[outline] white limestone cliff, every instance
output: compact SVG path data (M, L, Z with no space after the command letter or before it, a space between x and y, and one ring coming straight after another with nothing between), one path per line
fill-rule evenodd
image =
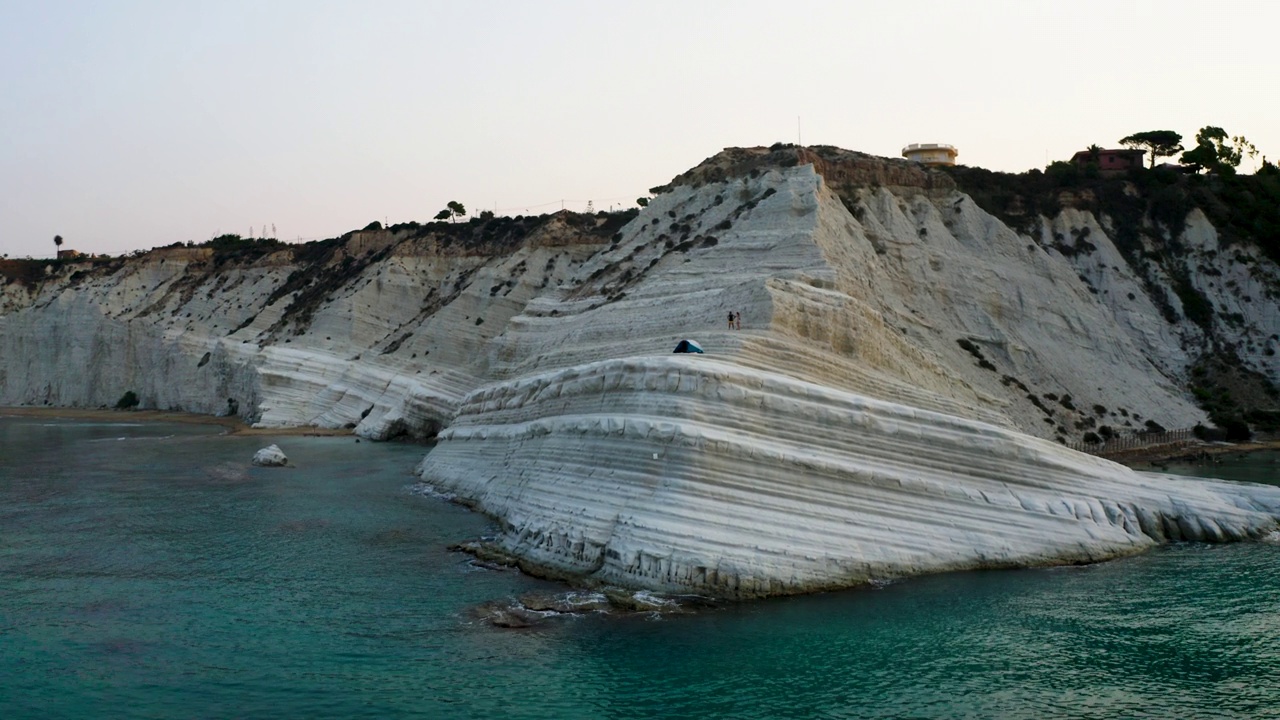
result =
M198 247L155 251L110 268L87 265L56 268L37 283L7 283L0 298L0 403L106 407L131 390L149 407L241 415L263 426L348 426L366 438L440 434L418 471L424 480L497 517L503 529L494 546L537 572L635 587L748 597L843 586L871 579L950 569L1087 561L1138 551L1166 538L1242 539L1273 532L1280 506L1275 490L1141 474L1061 447L1097 425L1189 427L1206 417L1191 399L1186 382L1203 329L1186 319L1175 295L1117 251L1110 219L1071 208L1043 221L1038 236L1020 235L941 179L903 162L800 152L790 167L762 148L726 152L673 182L615 235L616 218L566 215L511 224L379 230L241 261ZM1197 211L1183 234L1197 289L1234 320L1220 332L1258 350L1241 361L1268 377L1277 372L1269 338L1280 330L1280 307L1266 290L1280 272L1253 250L1221 251L1214 227ZM701 342L708 355L675 358L670 349L685 336ZM729 310L742 312L742 330L725 328ZM1173 302L1171 322L1159 305Z
M1280 509L1280 489L1146 474L991 424L889 402L697 355L600 361L496 385L474 392L420 468L425 480L472 503L502 523L496 546L533 573L622 586L740 598L815 591L927 572L1097 561L1140 551L1167 539L1222 541L1263 537L1275 531Z

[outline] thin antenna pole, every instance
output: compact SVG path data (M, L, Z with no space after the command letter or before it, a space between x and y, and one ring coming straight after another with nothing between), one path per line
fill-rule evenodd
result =
M797 119L797 133L798 145L803 146L801 130L801 118L798 114Z

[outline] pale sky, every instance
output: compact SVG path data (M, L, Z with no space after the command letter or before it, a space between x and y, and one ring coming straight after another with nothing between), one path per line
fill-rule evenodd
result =
M0 254L51 256L56 233L77 251L119 253L232 232L257 235L274 224L281 240L331 237L374 221L427 221L450 200L511 215L571 208L623 206L725 147L796 142L798 116L803 140L893 157L913 141L956 144L963 164L1020 172L1141 130L1175 129L1190 143L1199 127L1212 124L1248 137L1269 158L1280 158L1280 2L1187 0L1068 2L780 0L604 2L430 2L426 0L108 1L0 0Z

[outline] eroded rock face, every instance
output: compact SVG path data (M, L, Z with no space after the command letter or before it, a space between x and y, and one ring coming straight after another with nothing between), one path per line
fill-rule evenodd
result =
M418 471L425 482L495 516L503 528L492 549L546 575L635 588L741 597L813 590L920 572L1103 559L1171 538L1238 539L1266 534L1275 528L1275 490L1145 476L1060 447L1096 426L1186 428L1205 418L1187 392L1189 369L1206 331L1183 317L1172 280L1131 269L1109 236L1110 219L1071 208L1042 222L1039 236L1019 235L958 191L949 177L904 162L825 148L743 148L717 155L669 185L633 220L567 214L454 228L377 230L246 259L188 250L160 251L110 267L70 265L5 290L0 299L0 404L109 405L132 390L144 406L241 415L264 426L350 427L367 438L441 435ZM1280 271L1248 247L1224 252L1205 216L1192 212L1183 240L1190 283L1232 319L1218 334L1247 349L1280 334L1280 307L1267 291ZM1276 356L1258 352L1239 357L1245 367L1274 375ZM681 338L698 340L706 356L671 356ZM742 312L742 330L726 328L727 312Z
M503 520L495 549L520 558L522 568L589 583L740 598L813 591L926 572L1094 561L1136 552L1170 539L1233 540L1263 537L1275 532L1280 502L1276 489L1152 476L1067 450L1047 438L1075 436L1089 419L1132 426L1154 417L1167 427L1188 427L1204 417L1171 378L1185 372L1191 359L1184 347L1200 331L1186 322L1167 324L1101 228L1093 236L1100 257L1064 253L1004 227L959 193L897 193L883 187L858 190L853 210L809 166L671 188L649 206L660 222L630 225L615 252L652 271L636 281L604 256L587 264L601 278L569 297L537 299L497 342L496 382L472 392L419 470L425 481ZM659 355L642 344L665 330L703 343L707 356ZM693 245L673 264L663 246L713 234L714 250ZM744 331L718 327L725 308L743 312ZM1109 277L1091 289L1085 261ZM1077 227L1086 218L1065 216L1054 221ZM1264 325L1274 309L1251 309Z
M329 428L352 427L358 435L378 439L400 434L428 438L451 418L458 401L485 376L488 344L534 295L567 283L579 262L601 248L625 218L563 215L519 220L504 218L475 227L413 226L394 231L356 232L343 239L286 248L251 257L199 248L160 249L135 259L65 265L38 283L11 281L0 292L0 405L111 406L129 390L140 398L140 407L236 415L266 428L311 425Z
M709 359L673 356L601 362L488 387L471 395L419 472L435 486L477 501L482 510L503 520L499 548L526 561L526 568L593 583L743 598L829 589L920 573L1103 560L1140 551L1167 539L1218 541L1254 538L1274 532L1280 509L1280 488L1152 476L987 423L888 402Z
M289 459L277 445L273 444L257 451L252 458L252 464L256 466L269 467L279 467L287 465Z

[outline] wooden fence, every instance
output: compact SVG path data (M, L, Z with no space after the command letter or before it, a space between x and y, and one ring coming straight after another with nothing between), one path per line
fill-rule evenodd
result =
M1160 432L1137 432L1094 443L1082 442L1068 444L1071 449L1100 456L1105 456L1137 450L1157 447L1190 445L1197 441L1192 428L1187 428Z

